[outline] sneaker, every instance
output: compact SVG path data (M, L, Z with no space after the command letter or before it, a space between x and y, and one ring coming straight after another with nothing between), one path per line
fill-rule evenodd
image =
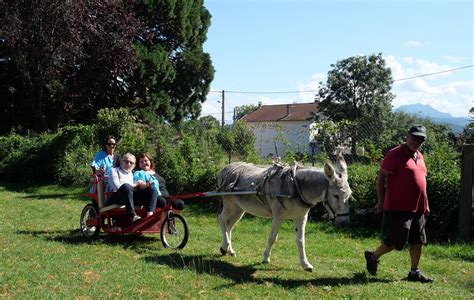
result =
M372 275L376 275L379 261L378 259L374 259L372 251L365 251L364 254L366 261L366 267L368 272Z
M407 278L408 281L414 282L429 283L435 281L432 279L427 277L423 274L421 272L415 273L413 273L409 272Z
M135 215L131 218L131 222L134 223L135 223L141 220L143 218L139 217L141 216Z

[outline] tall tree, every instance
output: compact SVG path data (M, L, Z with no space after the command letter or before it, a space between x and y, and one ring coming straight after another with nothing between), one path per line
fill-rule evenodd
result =
M119 1L82 0L72 1L50 0L28 0L22 1L0 0L0 36L4 37L10 54L11 83L9 89L14 92L12 96L13 100L0 111L0 119L8 115L13 124L2 124L3 128L14 125L41 131L69 122L83 121L91 118L99 108L120 105L125 93L124 79L131 74L135 66L136 57L132 42L137 34L140 24L130 11L125 9Z
M356 126L352 129L352 135L353 151L355 154L355 144L359 141L366 138L371 138L376 142L377 138L384 129L388 114L391 112L391 105L394 95L391 91L391 86L393 82L391 71L386 65L381 53L368 56L356 56L341 60L331 66L333 69L328 72L327 82L321 86L319 93L321 110L332 119L336 121L345 120L353 121Z
M2 52L10 53L11 60L9 66L0 65L0 132L9 130L11 126L40 131L57 127L66 123L91 122L97 111L102 108L127 107L149 119L158 119L179 123L183 118L196 118L201 110L201 103L205 101L214 72L209 54L202 51L211 17L201 0L161 0L157 1L141 0L79 0L75 1L51 0L0 0L0 37L5 39L7 49Z
M136 44L138 59L138 67L130 83L130 96L135 98L145 117L165 119L177 124L184 118L196 118L201 111L201 104L205 101L214 74L214 70L209 54L203 51L203 47L210 24L211 15L204 6L202 0L163 0L161 1L138 1L134 9L136 14L144 24L144 28Z

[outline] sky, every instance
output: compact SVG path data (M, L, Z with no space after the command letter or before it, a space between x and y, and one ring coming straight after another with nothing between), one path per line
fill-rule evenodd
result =
M203 50L210 54L215 70L215 74L207 100L203 105L202 115L212 115L221 121L222 107L222 90L226 91L224 96L225 122L231 123L234 107L262 102L263 105L312 102L320 82L325 83L332 64L349 57L382 53L387 66L391 68L394 81L392 91L396 96L392 103L393 107L415 103L428 104L439 111L448 113L456 117L467 117L474 104L473 3L467 0L450 1L432 0L376 0L205 0L204 5L212 15L211 24ZM418 77L412 80L404 78L441 72L436 75Z

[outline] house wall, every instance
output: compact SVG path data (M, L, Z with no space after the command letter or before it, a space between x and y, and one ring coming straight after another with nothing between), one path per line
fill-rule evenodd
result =
M309 140L310 140L309 127L312 121L283 121L279 122L247 122L247 126L252 130L256 137L255 147L257 151L262 157L266 157L270 155L283 157L287 151L306 153L310 154Z

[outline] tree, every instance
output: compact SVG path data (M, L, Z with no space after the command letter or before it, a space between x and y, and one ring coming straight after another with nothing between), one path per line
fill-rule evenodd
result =
M201 0L176 0L156 1L134 0L119 1L109 0L83 0L71 1L49 0L28 0L22 1L0 0L0 37L6 40L7 48L4 52L10 54L11 62L7 70L9 79L4 76L5 68L0 69L0 96L13 96L12 100L0 102L0 132L8 131L12 126L39 131L56 128L66 123L90 123L98 110L102 108L130 108L132 113L137 113L145 120L163 120L178 124L181 120L197 118L201 110L201 103L205 101L214 72L209 54L202 51L211 17Z
M371 139L377 143L377 138L386 126L386 120L391 111L391 102L394 96L391 92L391 85L393 82L391 71L386 65L381 53L368 56L356 56L341 60L331 66L333 69L329 71L327 81L319 90L319 96L321 100L321 111L335 121L346 120L352 121L354 125L352 129L352 151L355 155L356 143L364 139ZM366 127L371 124L370 130L361 131L356 129Z
M138 32L140 22L119 1L84 0L72 1L46 0L42 1L30 0L26 1L0 0L0 36L5 37L11 60L10 90L14 92L12 102L1 107L0 118L9 116L10 123L1 123L3 132L13 125L42 131L46 129L54 128L60 124L90 120L98 109L104 107L116 107L128 104L122 102L125 90L124 79L131 74L136 64L136 57L132 42Z
M470 144L474 144L474 107L471 107L470 111L469 109L470 120L469 125L468 123L464 129L463 128L464 143Z
M206 99L214 74L214 70L209 54L202 51L210 21L211 15L203 5L203 0L169 0L167 1L140 1L133 7L136 14L145 25L136 43L138 59L138 66L130 83L129 89L130 97L137 99L137 105L141 110L143 117L147 119L163 119L177 124L184 118L197 118L201 110L201 105Z
M234 122L238 120L247 114L248 114L260 108L260 105L248 104L249 105L236 106L234 110Z

